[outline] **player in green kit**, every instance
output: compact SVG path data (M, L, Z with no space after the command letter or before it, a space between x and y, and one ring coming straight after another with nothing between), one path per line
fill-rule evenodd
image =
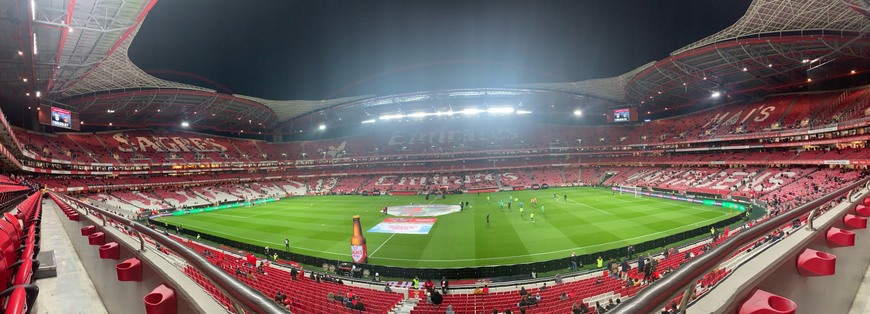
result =
M524 208L520 207L519 211L520 213L521 218L523 216Z
M535 215L532 211L530 214L530 219L532 223L535 223L535 219L534 218Z

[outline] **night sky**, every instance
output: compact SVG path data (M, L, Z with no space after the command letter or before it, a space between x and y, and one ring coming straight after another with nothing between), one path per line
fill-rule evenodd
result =
M463 1L441 0L415 1L243 0L160 0L149 13L129 52L134 64L159 77L215 89L222 92L242 94L271 99L323 99L367 94L386 95L407 92L453 88L500 87L518 83L575 81L619 75L648 62L663 59L671 52L733 24L748 8L750 0L651 0L631 1L603 0L581 1Z

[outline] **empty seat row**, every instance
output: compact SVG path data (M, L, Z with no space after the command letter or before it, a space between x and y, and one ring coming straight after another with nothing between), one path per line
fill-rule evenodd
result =
M39 291L38 287L32 284L34 271L39 268L39 263L35 258L39 252L40 224L42 212L41 201L43 194L40 190L32 194L16 207L17 211L14 215L9 212L3 213L0 219L0 290L0 297L5 305L4 312L8 314L29 313L33 306Z

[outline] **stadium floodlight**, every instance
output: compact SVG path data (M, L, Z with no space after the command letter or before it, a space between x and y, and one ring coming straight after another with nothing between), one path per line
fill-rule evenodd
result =
M189 127L189 122L187 121L182 121L181 123L181 127L184 127L185 128Z
M576 116L582 116L582 110L578 109L575 109L573 113Z
M111 113L110 114L115 112L116 111L112 109L108 109L107 112L107 113Z
M461 111L461 112L466 115L474 115L482 112L484 111L479 109L473 108L468 108Z
M318 127L319 130L324 130L326 129L326 125L324 124L320 124Z
M417 118L422 118L430 114L426 113L427 112L414 112L416 113L409 114L408 117Z
M382 120L400 119L404 117L404 115L402 114L393 114L391 115L382 115L378 118Z
M525 110L517 110L516 113L516 114L520 115L533 113L531 111Z
M721 92L717 91L713 91L711 95L713 98L717 98L721 96Z
M373 123L377 121L374 119L367 119L369 120L365 120L360 123L364 124Z
M36 91L36 96L37 98L41 97L41 91Z
M510 107L495 107L493 108L489 108L487 109L487 113L496 114L509 114L514 112L514 109Z

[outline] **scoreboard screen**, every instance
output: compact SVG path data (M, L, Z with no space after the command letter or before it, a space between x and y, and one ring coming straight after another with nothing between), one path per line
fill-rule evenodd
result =
M608 121L612 123L617 122L629 122L638 120L637 110L634 108L622 108L620 109L615 109L612 113L608 115Z
M69 129L71 124L71 115L70 111L55 107L51 107L51 118L50 122L52 126L65 128Z
M61 128L69 129L78 131L80 128L80 123L79 113L52 106L40 105L38 112L38 120L40 124Z
M629 109L625 108L627 109L618 109L614 110L613 115L613 121L616 122L625 122L630 121L630 113Z

